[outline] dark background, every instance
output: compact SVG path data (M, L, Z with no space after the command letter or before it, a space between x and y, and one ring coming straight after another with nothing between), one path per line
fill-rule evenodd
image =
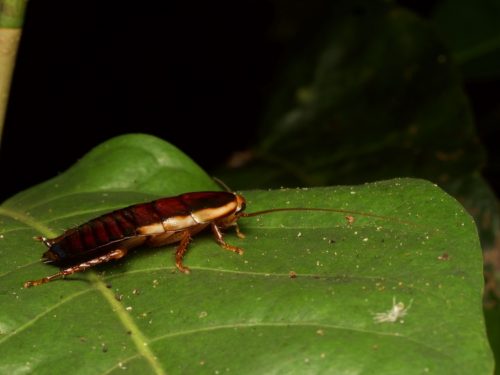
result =
M206 169L221 162L235 149L241 149L248 145L262 105L263 92L271 79L280 51L268 42L266 32L272 17L272 8L264 1L241 1L216 4L205 2L197 4L197 12L193 12L193 5L186 2L172 2L168 9L141 9L103 8L95 2L53 1L29 2L10 99L1 154L2 182L2 198L62 172L93 147L111 137L128 132L142 132L156 135L176 145Z
M236 150L244 150L257 138L257 126L273 84L273 79L286 59L288 45L271 36L278 22L282 22L284 15L276 10L281 1L197 2L170 1L167 6L130 7L126 5L94 1L58 1L29 1L11 94L0 155L2 177L1 200L63 171L93 147L111 137L130 132L142 132L156 135L176 145L203 167L209 170L222 163ZM477 116L500 107L499 81L465 81L465 87ZM485 165L484 174L498 193L500 186L495 151L499 133L497 129L478 126L478 132L489 153L489 164ZM290 1L290 14L303 12L300 27L307 36L308 26L315 22L325 2L314 1L305 6L302 2ZM428 17L436 2L399 1L424 17Z

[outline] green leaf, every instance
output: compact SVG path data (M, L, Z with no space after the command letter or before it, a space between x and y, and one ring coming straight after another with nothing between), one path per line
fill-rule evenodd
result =
M316 207L340 209L350 212L280 212L239 220L245 240L227 232L226 241L246 249L243 257L221 249L208 233L196 236L184 261L193 270L189 276L175 271L172 246L155 249L137 249L122 260L34 288L22 289L22 282L55 273L55 268L38 261L44 246L32 240L33 235L53 235L104 212L132 203L181 192L216 188L210 178L174 147L147 135L118 137L96 148L64 174L6 200L0 209L0 307L0 373L28 373L121 374L126 367L128 373L165 374L231 372L241 374L285 373L416 373L490 374L494 365L485 334L481 307L482 275L481 253L474 223L459 204L434 185L421 180L403 179L346 187L243 192L248 202L248 212L277 207ZM405 304L407 314L392 322L376 323L374 315L391 309L394 300Z

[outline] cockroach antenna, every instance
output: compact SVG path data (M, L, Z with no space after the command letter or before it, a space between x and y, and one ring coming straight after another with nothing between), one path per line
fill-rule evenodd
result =
M227 192L234 192L228 187L229 186L222 181L222 180L217 177L213 176L212 179L221 187Z

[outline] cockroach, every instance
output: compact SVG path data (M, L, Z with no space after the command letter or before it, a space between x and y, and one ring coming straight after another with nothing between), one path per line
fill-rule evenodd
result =
M192 236L210 226L218 244L225 249L240 254L244 253L242 249L226 243L221 230L234 226L239 237L244 237L237 225L237 220L241 216L246 205L245 199L241 195L230 192L192 192L173 197L169 197L127 207L100 216L67 231L55 238L35 237L49 248L42 256L44 262L64 266L59 272L41 279L23 283L25 288L40 285L61 277L82 271L99 264L124 257L130 249L143 245L155 247L179 242L175 255L177 268L184 273L189 273L189 269L183 265L182 260Z
M123 258L130 249L143 245L156 247L179 242L175 254L176 266L179 271L189 274L189 268L183 265L183 259L192 236L210 226L216 241L222 248L243 255L243 249L226 243L222 231L233 226L238 237L245 238L238 226L237 222L240 217L248 217L280 211L328 211L354 213L353 211L323 208L277 208L245 214L246 202L243 196L234 192L209 191L186 193L178 196L163 198L150 202L133 205L102 215L76 227L72 228L55 238L35 237L49 248L42 256L43 261L60 266L60 271L44 278L25 282L24 288L40 285L62 277L76 273L106 262ZM370 216L378 215L364 214Z

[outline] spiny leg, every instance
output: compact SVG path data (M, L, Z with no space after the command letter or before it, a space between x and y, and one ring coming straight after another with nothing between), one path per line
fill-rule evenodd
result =
M69 275L86 270L86 269L97 265L103 263L113 260L119 259L126 255L128 249L122 248L124 249L117 249L113 250L108 253L98 257L79 264L65 269L55 274L38 280L28 281L24 283L24 287L27 288L40 285L51 281L55 279Z
M191 272L190 271L188 267L183 266L182 262L184 254L187 252L188 245L191 239L190 232L188 231L184 231L181 238L179 246L177 247L176 254L176 266L179 270L180 271L187 274Z
M227 244L224 240L223 235L219 228L215 223L211 223L211 228L217 242L220 246L227 250L232 251L240 255L242 255L244 251L244 250L238 247ZM238 232L240 230L237 230L237 234Z

